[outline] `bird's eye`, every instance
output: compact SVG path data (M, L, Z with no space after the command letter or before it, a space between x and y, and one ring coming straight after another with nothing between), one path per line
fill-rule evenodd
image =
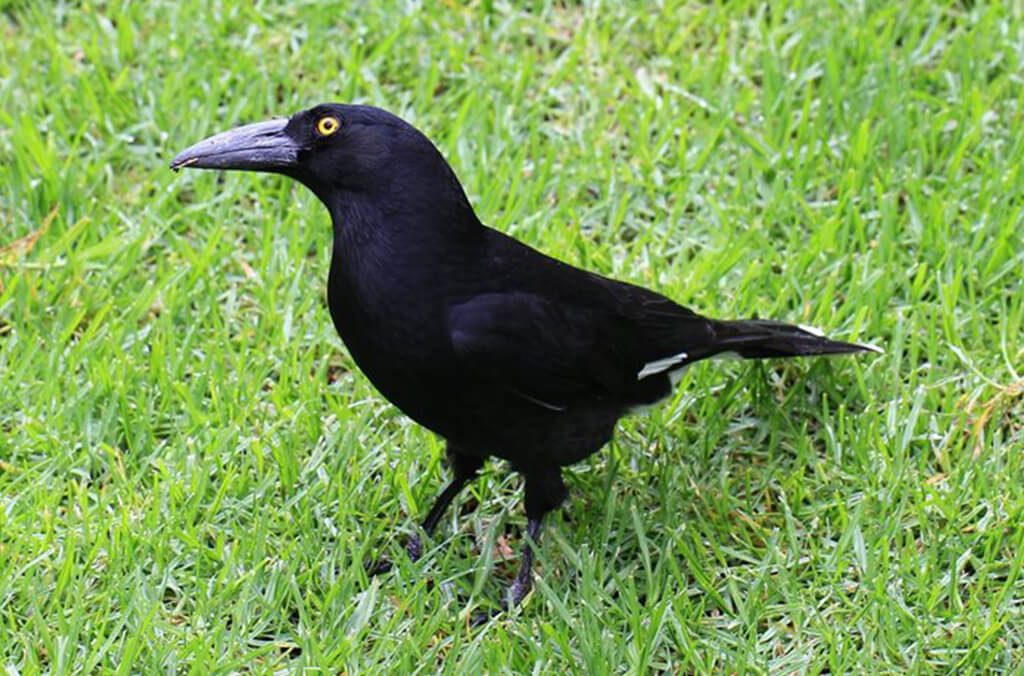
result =
M317 132L322 136L328 136L336 132L340 127L340 123L338 119L334 117L328 116L319 119L316 126Z

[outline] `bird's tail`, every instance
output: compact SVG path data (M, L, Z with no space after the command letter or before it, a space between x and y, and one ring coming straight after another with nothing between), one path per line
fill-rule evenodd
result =
M715 322L715 329L717 334L716 347L720 347L722 352L733 352L747 359L867 352L882 352L881 348L871 345L845 342L828 339L819 331L810 327L792 325L770 320L751 319Z

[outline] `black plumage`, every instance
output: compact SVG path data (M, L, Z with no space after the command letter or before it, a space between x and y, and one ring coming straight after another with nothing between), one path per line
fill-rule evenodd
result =
M454 476L425 519L422 530L430 533L447 505L490 455L505 459L524 476L528 534L536 540L544 514L559 505L566 495L560 468L588 457L611 439L616 421L633 408L654 403L670 394L676 374L688 364L729 351L747 359L859 352L876 348L831 340L805 328L767 320L718 321L701 316L657 293L569 266L480 223L448 162L422 133L392 114L369 106L324 104L280 120L249 125L208 138L178 155L170 166L267 171L288 175L309 187L331 212L335 245L328 280L328 303L334 325L355 361L380 392L407 415L444 438ZM530 589L532 550L525 545L521 570L511 590L511 604L517 604ZM421 552L419 537L407 547L415 559Z

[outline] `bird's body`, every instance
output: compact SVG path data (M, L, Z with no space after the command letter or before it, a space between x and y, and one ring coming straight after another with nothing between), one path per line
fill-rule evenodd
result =
M454 173L427 137L400 119L377 108L329 104L296 114L290 120L251 125L204 140L175 158L172 167L247 169L279 172L305 183L330 210L334 231L334 250L328 280L328 304L334 325L358 366L386 398L416 421L446 439L455 477L423 524L429 533L446 505L489 456L502 457L524 476L531 537L539 535L540 519L566 496L559 469L592 455L611 438L617 419L632 409L654 403L670 394L679 371L690 363L726 352L749 358L859 352L869 347L831 340L803 328L765 320L719 321L705 318L652 291L571 267L480 223ZM514 604L529 590L530 549L526 547L521 573L513 589ZM409 548L418 556L418 539Z
M435 272L430 278L412 282L397 275L371 289L360 288L360 279L374 278L360 267L376 257L362 250L367 244L336 248L328 284L329 304L335 326L359 367L383 394L410 417L473 455L502 457L522 471L572 464L597 450L609 439L615 421L631 406L650 403L670 392L666 373L637 378L642 365L624 342L643 337L635 335L644 317L643 300L679 310L681 330L706 331L705 322L655 294L593 275L556 261L482 225L471 240L463 239L455 250L422 253L425 259L408 264ZM423 285L432 285L429 294L422 293Z

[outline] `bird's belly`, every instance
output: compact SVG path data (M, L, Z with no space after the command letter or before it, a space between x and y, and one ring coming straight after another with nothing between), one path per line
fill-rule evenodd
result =
M598 450L611 439L615 424L622 412L620 407L607 404L595 404L571 406L559 411L544 408L504 391L479 391L455 397L463 412L461 427L457 430L462 445L508 460L518 469L524 472L554 466L566 466L582 460Z
M455 364L441 359L434 361L374 348L370 349L359 341L347 341L343 333L343 339L358 366L381 394L411 419L458 446L466 452L484 458L492 455L509 460L520 470L572 464L594 453L611 438L615 423L623 411L617 406L580 406L556 412L531 402L495 383L483 383L459 372Z

